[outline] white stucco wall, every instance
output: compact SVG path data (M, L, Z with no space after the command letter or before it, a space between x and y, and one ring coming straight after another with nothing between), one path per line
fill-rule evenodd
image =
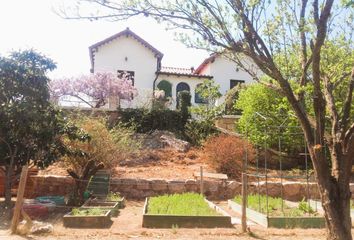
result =
M156 87L160 81L165 80L171 83L172 85L172 95L173 101L171 107L170 105L171 110L176 108L176 88L178 84L179 83L184 82L188 84L190 88L191 98L191 104L193 105L197 105L197 103L195 103L195 90L198 84L202 83L206 79L194 77L180 76L161 74L160 74L156 83Z
M208 74L212 75L215 82L220 85L220 90L221 94L225 95L228 90L230 89L230 81L231 79L236 80L241 80L245 81L246 84L252 83L254 81L252 77L246 72L239 68L238 69L236 63L233 62L227 59L221 57L217 57L213 63L209 63L209 72ZM236 67L238 70L237 72Z
M157 68L157 59L152 51L144 46L132 37L122 36L99 47L97 52L94 55L94 72L117 72L117 70L135 71L134 84L138 91L138 96L131 102L121 101L121 107L134 107L145 106L152 95L152 88L155 77L155 73Z

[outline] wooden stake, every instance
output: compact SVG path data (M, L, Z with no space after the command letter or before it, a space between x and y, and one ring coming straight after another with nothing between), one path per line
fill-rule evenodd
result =
M17 198L14 210L11 227L11 231L14 235L16 233L18 224L19 222L21 211L23 204L23 200L25 189L27 178L28 169L28 165L26 165L22 167L22 170L20 178L19 186L17 194Z
M242 173L242 215L241 219L242 225L242 231L245 232L247 231L247 219L246 215L247 199L247 175L246 173Z
M203 168L204 167L200 166L200 194L203 195L204 195L204 191L203 186L204 185L203 182Z

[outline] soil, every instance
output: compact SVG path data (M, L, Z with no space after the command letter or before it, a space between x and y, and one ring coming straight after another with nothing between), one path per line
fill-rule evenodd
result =
M144 179L157 178L169 180L178 180L193 179L193 173L200 170L200 166L203 166L203 170L206 172L216 173L215 169L208 165L202 148L192 148L186 152L180 152L173 148L166 147L168 148L148 149L144 150L137 156L122 162L112 169L112 177L127 178L137 178ZM62 163L58 162L48 167L47 169L39 171L38 175L55 175L68 176L65 168ZM282 172L283 176L297 176L301 175L305 177L305 171L296 169L297 170L284 171ZM280 171L268 169L268 181L280 179L272 179L272 176L280 176ZM257 171L255 167L249 166L249 173L256 173ZM305 179L287 179L291 181L307 181ZM259 170L259 174L264 174L264 170L263 168ZM250 181L256 181L257 179L251 176ZM265 180L260 177L260 181ZM239 181L241 179L233 179ZM313 180L310 176L310 181ZM239 175L241 175L241 168Z
M235 227L228 229L224 228L206 229L187 229L183 228L167 229L152 229L142 228L142 210L144 202L140 201L128 201L126 208L122 209L118 218L113 218L114 222L109 229L84 229L64 228L61 218L63 213L52 217L50 221L54 226L54 232L46 235L24 236L10 235L6 228L0 229L0 240L34 239L41 239L45 240L54 239L61 239L65 240L78 239L98 239L102 240L111 239L199 239L214 239L269 239L276 240L305 239L310 240L325 239L325 229L292 229L288 230L280 229L268 229L255 225L251 225L248 233L242 233L240 225L235 225ZM225 205L223 202L219 205Z

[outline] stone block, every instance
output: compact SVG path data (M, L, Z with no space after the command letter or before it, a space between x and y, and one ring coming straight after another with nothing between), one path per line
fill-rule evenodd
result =
M168 189L170 193L182 193L186 191L185 184L185 182L183 181L176 181L172 180L174 181L169 181L168 184Z
M155 179L156 180L151 180L151 189L155 191L166 191L168 188L167 182L165 180Z
M139 179L137 182L137 189L140 190L147 190L151 189L150 185L150 181L148 180L143 179Z

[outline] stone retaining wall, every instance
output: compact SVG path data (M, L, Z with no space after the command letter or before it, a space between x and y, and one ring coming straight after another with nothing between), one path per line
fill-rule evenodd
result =
M148 179L122 179L114 178L111 182L110 190L119 192L124 196L131 199L142 199L146 197L159 195L169 193L196 192L200 191L200 180L189 179L184 181L178 180ZM32 198L47 195L68 195L72 190L74 185L74 181L71 177L59 176L30 176L26 186L25 198ZM258 187L258 182L252 182L248 188L250 194L259 192L265 195L267 191L270 196L280 197L283 191L283 198L292 201L299 201L307 196L307 187L306 183L294 182L284 182L282 186L280 182L260 182ZM229 199L241 193L241 183L236 181L228 181L224 183L220 181L204 181L204 192L207 197L212 200L220 200ZM310 183L309 188L310 198L319 198L317 187L316 183ZM354 184L351 184L351 190L354 194Z

